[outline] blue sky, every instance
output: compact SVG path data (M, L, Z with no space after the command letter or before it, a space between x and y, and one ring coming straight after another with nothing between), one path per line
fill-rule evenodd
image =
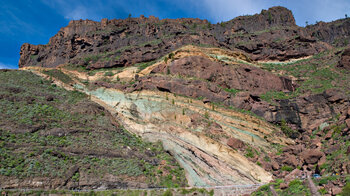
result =
M261 9L267 9L270 7L279 5L286 7L292 11L298 25L303 26L307 20L309 24L313 24L317 21L330 21L342 18L347 14L350 16L350 0L246 0L103 0L1 0L0 9L0 68L17 68L18 64L20 47L23 43L40 44L46 44L52 36L56 34L60 28L66 26L70 20L83 19L90 19L99 21L103 18L125 18L130 14L134 17L154 15L161 19L166 18L184 18L189 17L196 18L207 19L213 23L229 20L240 15L260 13Z

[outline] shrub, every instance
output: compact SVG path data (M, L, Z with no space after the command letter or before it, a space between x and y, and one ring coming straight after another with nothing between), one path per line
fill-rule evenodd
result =
M297 137L295 136L299 133L298 132L294 130L289 127L284 119L282 119L281 122L281 129L283 133L287 136L292 138Z
M56 69L53 69L49 70L44 70L43 73L49 76L57 79L63 82L68 84L69 83L73 82L73 81L69 76L65 74L61 71Z
M168 65L167 67L167 75L171 74L170 73L170 69Z
M163 196L172 196L173 194L171 190L172 189L168 189L164 192Z
M250 147L248 148L247 148L246 152L248 152L244 155L249 158L253 158L255 155L251 147Z
M350 183L349 182L345 185L347 186L344 186L341 194L343 196L350 196Z
M168 56L169 59L173 60L175 55L174 53L170 53Z
M230 94L237 95L235 94L241 91L236 89L231 89L225 88L224 90L227 92L232 93Z
M114 73L110 71L106 72L105 72L104 76L114 76Z
M284 171L288 171L289 172L293 170L293 168L289 166L284 165L284 166L281 167L281 170Z

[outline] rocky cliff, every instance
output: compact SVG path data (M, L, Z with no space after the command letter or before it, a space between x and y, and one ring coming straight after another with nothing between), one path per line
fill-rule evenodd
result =
M284 178L284 183L277 184L287 190L288 183L306 173L315 173L323 175L341 174L342 177L332 181L325 177L327 185L320 182L319 186L333 194L344 186L346 175L350 174L349 155L349 133L350 127L349 98L350 92L349 51L346 47L349 37L349 19L343 19L328 23L321 22L304 28L296 26L292 12L282 7L273 7L258 14L238 17L230 21L212 25L207 20L191 19L168 19L160 20L154 17L129 18L124 20L110 20L104 19L100 22L86 20L72 21L54 36L47 45L35 45L24 44L21 48L20 68L49 78L65 88L78 90L89 95L91 99L106 108L127 130L153 142L157 140L162 141L164 148L169 151L185 170L187 181L193 186L205 186L241 184L248 185L268 182L274 178Z
M205 20L193 19L160 19L153 17L130 18L122 20L112 20L104 19L100 22L85 20L71 21L68 26L63 28L45 45L36 45L25 44L21 47L19 67L31 66L54 67L64 64L73 64L86 67L90 69L108 67L129 66L136 63L150 61L157 59L169 52L187 44L208 45L247 52L250 57L255 60L287 60L291 58L310 56L331 47L323 42L333 43L334 37L328 37L329 31L337 31L337 37L343 37L348 35L348 19L344 19L336 24L326 24L324 29L320 23L311 30L298 27L291 12L287 9L282 7L274 7L252 16L242 16L227 22L212 24Z

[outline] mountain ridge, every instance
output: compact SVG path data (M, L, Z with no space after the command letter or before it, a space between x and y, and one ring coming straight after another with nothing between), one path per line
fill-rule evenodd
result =
M281 194L307 191L300 178L306 175L321 174L323 179L313 181L321 189L335 195L346 184L350 171L349 157L350 105L350 62L348 45L350 28L350 19L342 19L328 23L322 22L304 27L297 26L291 10L281 7L273 7L251 16L242 16L226 22L211 25L207 20L193 19L159 19L155 17L146 17L96 21L86 20L72 21L51 38L47 45L36 45L24 44L21 48L20 69L55 81L65 88L79 90L115 114L115 119L130 132L153 142L160 139L163 145L184 169L188 183L194 186L211 186L266 183L275 180L271 185ZM271 188L263 186L259 192L269 194ZM341 174L336 177L328 177L334 174Z
M107 67L129 66L136 63L153 60L182 46L188 44L208 45L246 52L253 60L287 60L292 58L305 57L330 48L327 44L316 41L309 28L296 27L294 18L290 10L282 7L274 7L251 16L241 16L229 21L218 24L210 24L207 20L193 19L166 19L160 20L153 16L146 18L142 16L138 18L118 19L109 20L103 19L99 22L88 20L71 21L68 26L61 29L56 35L52 37L47 45L38 45L22 44L20 55L19 68L28 65L34 66L53 67L67 63L77 64L92 69ZM107 53L103 61L97 57L92 61L88 61L88 54L93 56L99 53ZM327 34L323 33L323 41L333 41L325 37ZM294 50L291 45L297 46L299 50ZM349 22L344 22L344 29ZM350 32L344 32L347 36Z

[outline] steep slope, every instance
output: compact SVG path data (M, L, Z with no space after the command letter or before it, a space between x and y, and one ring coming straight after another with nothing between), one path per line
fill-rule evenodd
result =
M118 119L128 130L152 141L161 140L165 148L171 152L185 169L189 183L196 186L244 184L252 184L269 181L260 178L270 179L270 175L250 164L255 163L279 178L288 177L291 170L305 167L305 171L315 172L315 163L322 168L329 164L336 164L331 168L322 171L328 173L343 168L343 173L347 174L346 157L334 161L324 161L333 156L327 150L334 147L349 130L341 124L349 117L344 111L349 106L344 92L348 90L347 79L348 75L337 67L340 56L339 50L329 51L310 58L286 63L261 63L253 62L242 53L213 48L203 48L192 46L187 46L177 50L161 59L152 63L138 64L132 67L90 71L80 69L76 70L71 66L61 67L60 70L74 78L74 86L92 96L93 100L98 101L112 112L118 113ZM252 111L276 112L275 117L279 118L284 134L294 138L296 144L284 138L282 133L260 120L235 112L232 106L242 107ZM319 129L329 130L333 133L341 131L341 135L335 134L331 146L317 142L322 138L330 138L328 131L318 132ZM302 129L292 129L287 126L293 124L293 114L297 116ZM316 63L319 67L311 71L307 65ZM283 77L264 71L261 68L277 73L284 73ZM341 121L333 120L336 114L342 114ZM344 148L338 149L342 154L349 144L344 142ZM288 100L292 101L297 98L294 106L288 106ZM315 82L321 81L316 88L308 80ZM46 73L43 68L28 67ZM289 78L297 78L294 85ZM292 146L284 148L278 146L287 144ZM331 89L335 87L342 88L342 91ZM229 110L221 108L223 106L230 106ZM265 79L275 82L266 84ZM331 67L327 61L335 63ZM299 105L300 109L290 109ZM333 75L325 74L332 70ZM240 75L235 78L229 78L233 75ZM299 132L305 132L309 137ZM302 77L304 81L297 81ZM332 86L327 84L333 81ZM246 98L241 98L245 94Z
M301 193L307 189L298 178L316 173L322 175L321 180L315 180L318 188L335 195L345 185L350 173L349 132L350 128L349 97L350 93L349 50L342 47L348 44L349 28L349 19L343 19L328 23L318 23L304 28L296 26L292 13L284 7L274 7L252 16L244 16L218 24L211 24L205 20L193 19L159 20L154 17L129 18L124 20L104 20L97 22L88 20L72 21L54 36L47 45L24 44L21 49L20 68L32 71L40 76L53 79L56 84L71 90L78 90L89 95L91 100L100 104L107 110L130 132L152 142L161 141L165 149L169 151L184 169L189 184L196 186L234 185L255 185L269 182L275 178L283 179L263 187L257 194L271 194L270 189L282 194Z
M138 137L131 134L116 122L111 114L101 106L89 100L87 96L77 91L67 91L58 87L47 80L26 71L20 71L0 70L0 106L1 110L0 117L0 188L37 188L54 189L58 188L65 189L92 189L165 187L186 186L187 182L184 173L174 158L165 151L160 143L152 143L145 142Z
M176 65L183 65L182 59L202 57L208 64L203 66L214 65L213 70L222 64L213 62L214 58L207 54L216 54L227 53L233 59L239 61L250 60L245 56L241 54L218 49L200 48L192 46L187 46L174 52L168 63L172 71L166 74L161 74L154 71L164 66L163 61L159 61L136 73L138 67L119 68L115 70L111 69L106 71L80 72L73 70L71 66L61 67L60 70L76 80L68 83L78 89L90 95L92 99L108 108L112 113L116 113L117 119L130 131L153 142L159 140L163 142L163 146L173 154L185 171L190 185L197 186L230 185L249 185L269 182L272 178L271 174L250 160L250 153L260 153L264 154L276 151L272 144L281 145L292 144L293 142L285 138L278 128L270 125L262 120L237 111L226 109L219 104L232 95L220 88L213 82L213 87L208 88L211 84L200 77L189 75L182 75L174 70L186 70L181 68L175 69ZM289 88L287 79L272 75L269 77L276 77L276 81L281 83L276 88ZM26 69L34 69L39 75L48 72L43 68L30 67ZM264 86L262 82L257 88L264 92L271 86ZM228 64L225 68L234 69L238 68L242 65L238 63L234 66ZM58 75L52 75L59 80L63 79ZM217 104L209 103L215 100ZM249 66L258 70L263 71L255 67ZM246 79L238 82L244 83ZM163 78L163 85L160 78Z

